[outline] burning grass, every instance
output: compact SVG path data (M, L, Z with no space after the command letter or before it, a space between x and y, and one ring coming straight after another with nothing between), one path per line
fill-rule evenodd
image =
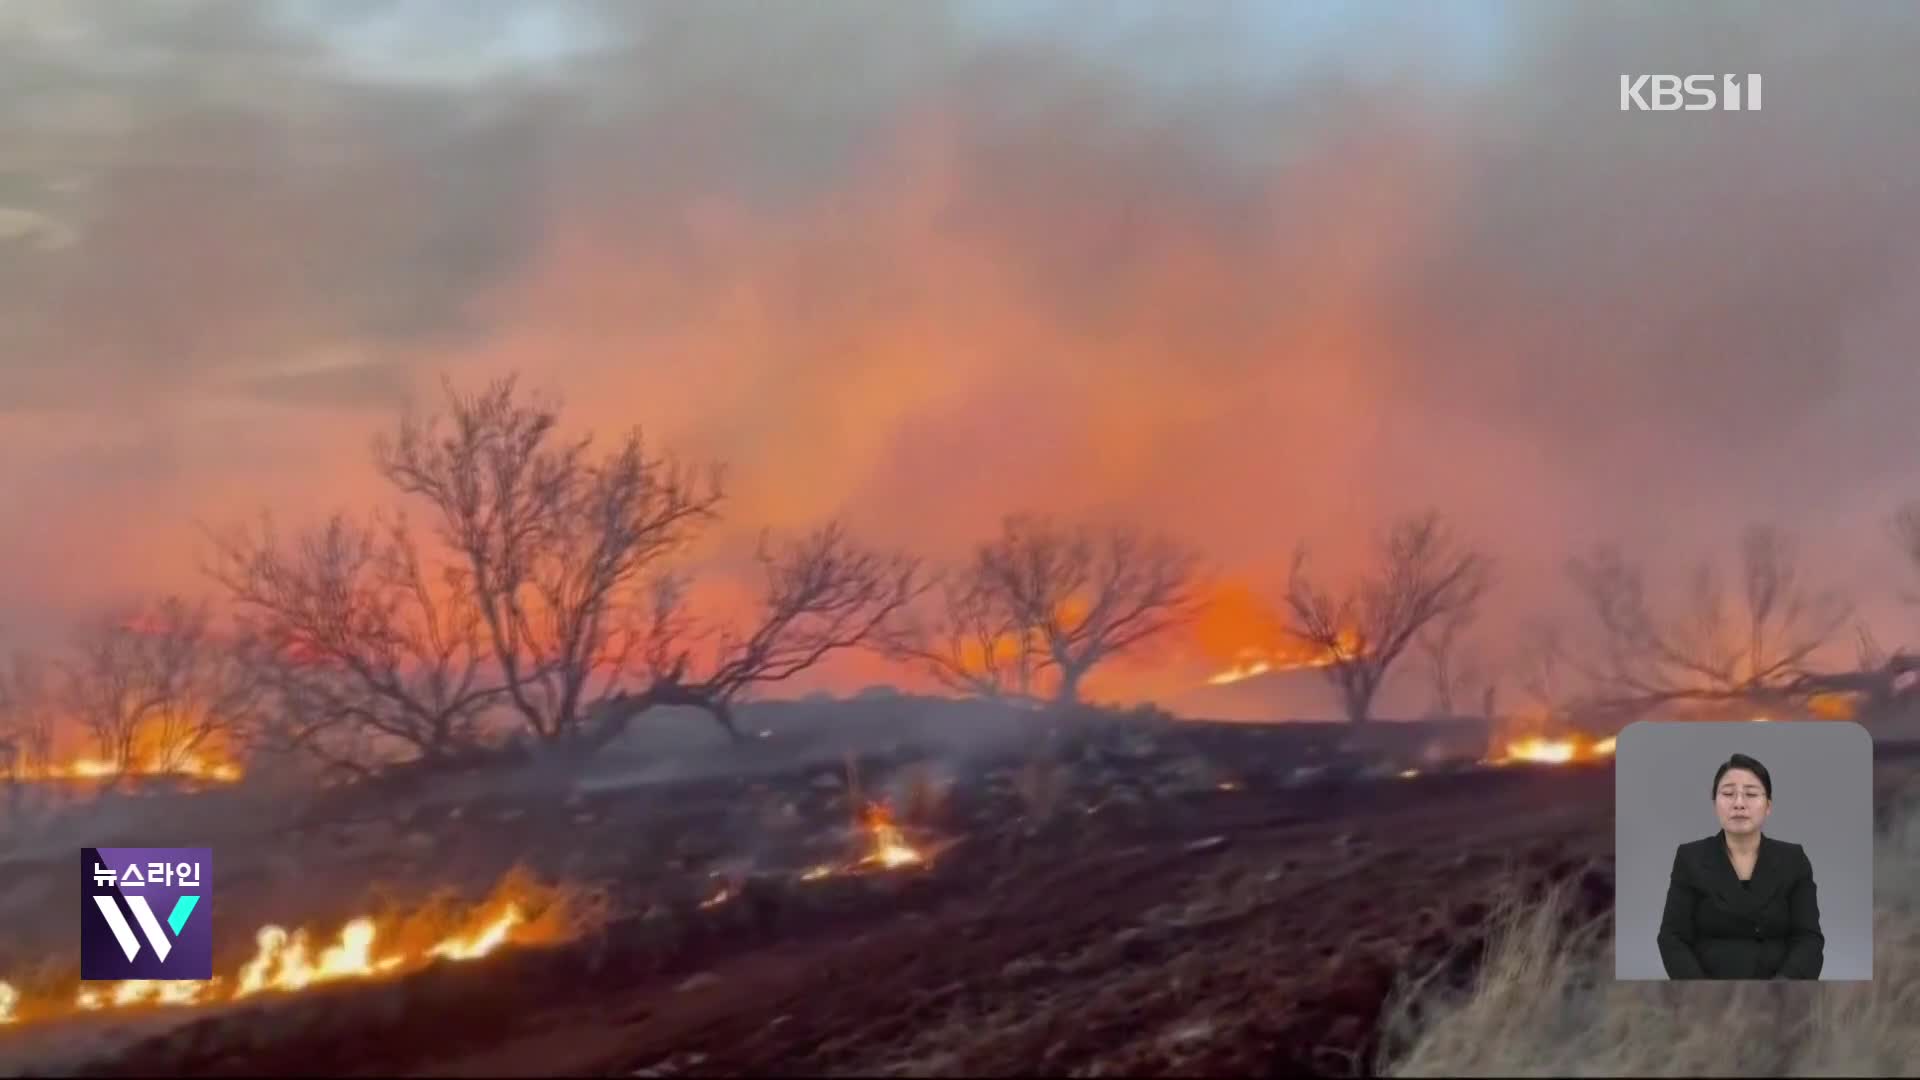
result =
M895 823L890 808L883 803L868 804L863 814L863 822L871 838L872 850L857 863L857 867L873 866L888 869L923 865L927 858L916 848L907 842L899 826Z
M862 852L843 865L818 864L797 875L802 882L822 880L839 874L920 869L930 867L937 851L947 845L915 843L909 839L886 802L867 802L859 813L857 834ZM724 890L701 907L715 906L731 898L731 892Z
M1599 761L1613 757L1616 746L1616 738L1612 736L1597 740L1587 736L1565 736L1554 738L1527 736L1507 742L1500 751L1487 759L1487 764L1498 766L1520 763L1541 764L1573 764Z
M1271 648L1250 648L1239 650L1230 666L1208 677L1206 681L1211 686L1228 685L1271 673L1326 668L1340 662L1343 655L1354 655L1357 651L1357 640L1351 631L1342 631L1340 649L1324 649L1303 641L1291 641L1284 645Z
M253 954L230 974L199 982L160 982L78 983L71 968L49 968L17 982L0 982L0 1024L28 1024L88 1012L144 1008L218 1005L273 993L296 993L325 983L396 976L442 961L458 963L478 959L503 948L568 940L606 916L606 896L589 890L545 884L523 869L508 872L481 902L466 905L451 893L441 893L410 909L391 904L383 913L356 916L330 935L308 927L263 926L255 933Z
M242 779L243 771L235 764L191 755L171 758L153 756L127 762L91 757L80 757L21 768L16 777L23 782L90 781L111 780L124 777L174 777L214 783L235 783Z
M1914 1022L1914 1002L1920 999L1920 813L1909 811L1880 839L1876 853L1875 957L1872 983L1613 983L1611 942L1603 930L1610 918L1571 934L1563 930L1564 901L1557 895L1546 904L1510 907L1497 925L1486 963L1469 990L1455 995L1423 983L1408 987L1388 1008L1379 1072L1396 1075L1728 1075L1913 1075L1920 1060L1920 1025Z

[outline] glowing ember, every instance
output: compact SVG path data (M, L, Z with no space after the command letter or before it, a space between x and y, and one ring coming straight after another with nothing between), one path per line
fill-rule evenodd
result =
M1769 722L1770 718L1766 716L1755 716L1751 718L1751 722Z
M1232 781L1225 781L1217 785L1218 790L1230 792L1239 790L1241 786L1238 782Z
M834 870L831 866L823 865L818 865L807 870L799 876L801 881L811 881L823 879L833 874Z
M702 909L710 909L725 903L733 897L730 890L724 887L713 896L700 902L698 906Z
M0 982L0 1025L14 1023L16 1019L14 1011L19 998L18 992L8 983Z
M1420 775L1420 770L1417 768L1409 768L1401 771L1397 774L1399 778L1406 779L1410 779Z

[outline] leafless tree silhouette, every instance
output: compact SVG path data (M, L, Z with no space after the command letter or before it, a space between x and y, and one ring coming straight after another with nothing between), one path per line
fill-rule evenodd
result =
M1525 705L1535 712L1552 716L1563 715L1577 690L1571 682L1576 676L1562 662L1568 648L1564 641L1564 629L1559 623L1549 620L1537 620L1524 627L1512 668L1513 680Z
M1447 717L1459 715L1459 709L1467 704L1467 696L1490 687L1487 673L1467 638L1478 613L1473 606L1458 607L1435 619L1415 636L1415 642L1427 675L1435 713ZM1477 706L1483 706L1484 702L1472 702Z
M946 689L966 695L1025 704L1037 703L1037 674L1049 662L1039 637L976 563L942 575L938 582L928 611L905 610L882 639L885 653L922 671Z
M1809 590L1801 583L1795 547L1787 536L1768 526L1753 526L1741 536L1739 600L1730 599L1721 576L1710 563L1701 563L1692 575L1684 606L1671 616L1657 612L1648 597L1644 572L1610 545L1569 563L1569 573L1598 631L1597 656L1589 661L1582 650L1566 650L1560 661L1579 671L1594 689L1595 704L1649 706L1678 701L1742 701L1779 704L1804 696L1817 673L1811 665L1849 623L1852 606L1831 590Z
M25 830L29 816L30 783L55 760L55 713L54 685L46 662L38 655L21 650L13 652L0 667L0 783L5 783L5 822L10 828Z
M337 514L325 524L284 545L270 519L215 539L209 571L234 600L250 672L274 703L252 733L262 749L302 752L348 772L365 773L399 756L438 764L472 754L480 748L479 718L505 691L489 664L490 652L478 608L457 567L428 561L404 517L377 517L370 527Z
M379 472L399 494L426 508L424 531L416 533L402 514L378 518L367 528L340 516L287 551L267 525L218 540L212 570L242 609L248 657L277 706L263 736L352 771L373 771L397 744L411 759L431 765L500 755L484 731L489 715L503 715L547 751L590 752L619 735L636 715L658 705L691 705L705 709L737 739L732 706L757 687L786 681L836 652L868 643L877 627L921 588L915 561L859 547L837 523L784 543L761 537L763 587L754 620L743 625L693 615L676 558L716 515L722 499L720 469L696 472L667 457L649 455L637 430L602 452L590 437L562 436L558 403L521 392L511 377L466 395L446 383L440 412L408 416L373 448Z
M1390 670L1422 630L1439 620L1474 610L1492 584L1491 562L1478 551L1462 546L1450 534L1439 515L1431 512L1397 522L1379 542L1379 567L1338 595L1327 590L1309 575L1305 549L1296 554L1286 596L1290 632L1324 651L1332 661L1320 669L1341 694L1348 721L1358 724L1369 720L1373 701Z
M135 766L161 772L176 771L217 741L232 736L245 726L256 703L255 688L228 648L212 634L209 606L170 596L157 601L110 611L88 622L76 636L71 656L61 661L56 698L91 734L97 755L117 769L121 778Z
M875 645L883 626L925 589L917 560L904 555L874 551L854 542L840 523L831 523L794 540L778 541L763 533L756 555L763 577L755 614L744 624L705 621L687 612L685 582L671 577L657 578L645 621L635 634L646 682L641 690L614 694L595 704L595 724L588 741L596 746L618 735L635 716L654 706L690 706L706 710L731 737L739 738L732 707L757 688L789 680L835 653Z
M1890 531L1893 539L1914 574L1920 578L1920 499L1906 503L1895 512L1890 524ZM1920 606L1920 592L1915 587L1903 592L1903 598L1908 604Z
M431 511L437 536L457 558L453 587L466 593L480 620L505 701L539 742L552 745L579 741L586 714L630 672L639 621L628 616L645 602L652 574L714 516L721 499L718 469L703 479L670 458L648 456L639 431L631 431L609 451L596 454L591 436L561 437L557 403L521 396L512 377L467 395L446 384L444 414L404 418L396 435L375 444L379 471L400 493L420 499Z
M965 569L947 578L939 595L944 608L931 616L896 624L889 636L888 650L920 667L950 687L994 696L1032 698L1042 675L1052 686L1046 696L1057 705L1078 703L1084 678L1096 665L1143 647L1190 620L1199 610L1203 599L1197 555L1171 538L1124 526L1062 525L1047 517L1023 514L1005 518L999 536L979 546Z

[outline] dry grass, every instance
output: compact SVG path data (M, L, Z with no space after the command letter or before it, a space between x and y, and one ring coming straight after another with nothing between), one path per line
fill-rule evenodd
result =
M1508 905L1475 984L1464 993L1449 993L1428 979L1405 988L1388 1007L1378 1072L1395 1075L1920 1076L1920 812L1908 810L1879 838L1876 849L1874 967L1871 983L1614 983L1608 920L1567 932L1561 896L1535 906Z

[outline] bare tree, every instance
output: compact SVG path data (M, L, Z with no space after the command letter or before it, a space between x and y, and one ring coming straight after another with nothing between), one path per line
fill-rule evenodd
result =
M1513 666L1514 681L1525 703L1535 712L1550 716L1563 715L1573 690L1567 683L1569 675L1563 663L1565 651L1562 626L1552 621L1537 621L1525 628Z
M0 766L10 779L25 779L45 771L53 762L55 747L55 713L54 688L46 661L35 653L17 649L0 668Z
M1800 580L1795 547L1783 533L1757 525L1742 534L1739 599L1731 599L1719 573L1707 562L1693 572L1684 606L1670 615L1657 612L1648 598L1644 572L1609 545L1569 564L1569 573L1599 632L1598 662L1587 662L1571 650L1561 658L1592 685L1594 704L1648 707L1674 701L1741 701L1778 704L1798 697L1815 659L1847 624L1852 608L1837 592L1805 589Z
M216 539L209 571L235 601L254 677L276 701L254 734L269 749L298 751L350 772L364 772L397 754L429 763L454 761L477 751L483 739L477 727L484 710L505 692L487 665L491 655L477 604L457 567L428 561L404 517L377 518L372 526L361 526L338 514L325 525L283 545L269 519Z
M1397 522L1379 543L1379 568L1338 594L1327 591L1308 574L1305 549L1296 554L1286 597L1291 633L1321 649L1331 660L1321 670L1341 694L1348 721L1358 724L1369 720L1374 699L1390 670L1422 630L1437 620L1475 609L1491 585L1491 564L1483 554L1456 543L1437 513L1431 512Z
M1016 666L1028 663L1029 650L1038 657L1029 672L1045 672L1052 681L1051 699L1058 704L1076 703L1086 674L1098 664L1137 649L1191 620L1203 604L1197 555L1171 539L1127 527L1062 526L1043 516L1013 515L1004 520L1000 535L977 549L964 586L985 614L988 627L1003 614L1010 627L1004 643L992 649L997 663L1010 654Z
M888 656L919 668L946 689L967 695L1026 704L1037 704L1036 675L1048 661L1039 634L1022 620L1003 591L975 564L940 576L929 612L907 611L884 635L883 650Z
M759 555L765 582L756 621L743 626L697 618L686 609L687 583L674 560L718 513L720 470L697 474L669 458L649 456L636 429L602 452L590 436L562 436L557 403L525 395L509 377L468 395L447 384L440 413L404 416L396 432L374 442L377 469L398 493L425 507L428 527L417 535L399 515L365 529L339 517L288 552L264 529L219 540L213 570L242 608L248 657L277 706L256 729L264 741L357 773L381 768L395 746L427 763L497 756L483 729L492 714L508 717L537 747L587 753L617 736L637 714L660 704L704 707L734 737L732 705L757 687L785 681L840 651L863 645L921 587L914 560L860 548L835 524L781 545L763 537Z
M397 435L375 446L381 472L401 493L421 499L433 512L438 536L460 564L449 584L471 598L505 702L539 744L585 751L604 745L645 709L667 704L705 708L735 738L731 706L756 687L786 681L836 652L861 646L919 587L914 561L861 548L836 523L784 544L761 538L763 589L755 621L745 626L696 619L685 607L686 583L671 561L716 516L721 497L719 469L700 476L669 458L648 456L637 430L605 453L595 453L592 437L561 438L556 403L523 398L510 378L468 397L448 387L444 415L404 420Z
M1920 499L1906 503L1895 513L1890 524L1890 533L1900 552L1916 575L1920 575ZM1903 599L1910 605L1920 605L1920 593L1910 590L1903 592Z
M642 622L629 614L646 608L653 571L714 516L721 497L717 469L705 483L671 459L647 456L637 429L604 454L595 454L591 436L565 440L558 434L558 407L550 401L522 400L511 377L468 396L447 385L445 415L404 419L397 436L375 445L380 471L401 493L419 498L432 510L439 537L461 562L457 582L477 608L508 705L540 743L556 745L578 742L586 714L629 673Z
M0 784L4 784L4 822L9 832L23 836L45 808L44 800L34 798L31 789L53 763L55 748L55 703L47 666L38 655L16 650L0 668Z
M596 722L589 743L597 746L618 735L635 716L655 706L693 706L707 711L732 738L741 738L732 713L734 705L760 687L780 683L810 669L834 653L877 645L882 628L925 589L916 559L877 551L855 544L840 524L834 522L796 539L777 543L763 533L756 555L763 576L756 614L744 627L730 622L704 626L686 611L684 581L667 577L657 578L639 650L648 682L637 692L616 693L594 703Z
M1478 689L1487 690L1491 687L1487 674L1466 637L1478 614L1474 607L1457 607L1435 619L1415 636L1415 643L1424 664L1436 715L1447 717L1456 716L1465 696Z
M114 611L93 620L77 634L72 657L63 662L58 694L62 703L91 733L98 756L116 770L116 779L137 768L157 772L174 772L243 726L254 704L253 689L223 643L213 637L208 607L171 595L158 602Z

